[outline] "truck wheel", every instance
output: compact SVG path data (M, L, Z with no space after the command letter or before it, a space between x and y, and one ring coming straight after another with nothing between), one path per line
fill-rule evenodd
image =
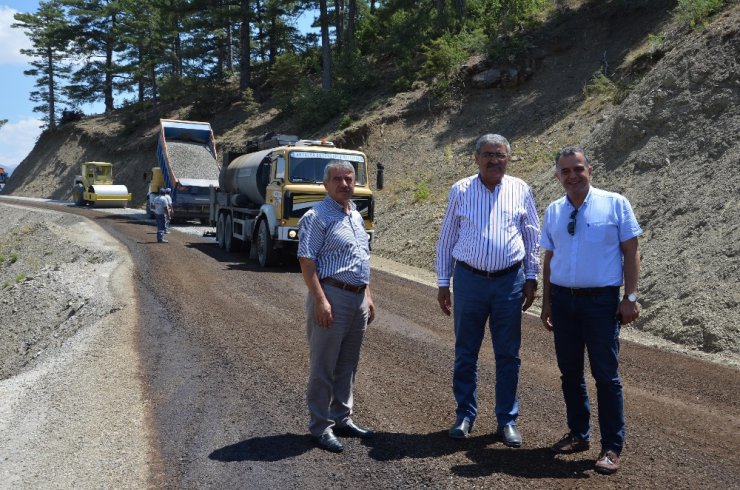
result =
M233 223L231 215L228 215L226 218L224 232L224 240L225 250L228 252L234 252L236 248L233 237Z
M267 220L263 219L259 223L257 246L257 256L260 266L265 267L273 265L276 260L276 252L273 248L273 241L268 228Z
M85 206L84 193L84 187L80 185L75 185L72 192L74 204L78 206Z
M216 237L219 248L224 249L225 247L225 239L224 226L225 228L224 219L224 213L220 213L217 220L216 233Z

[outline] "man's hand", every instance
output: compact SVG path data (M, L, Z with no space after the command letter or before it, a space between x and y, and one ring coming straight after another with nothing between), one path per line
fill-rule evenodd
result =
M548 301L547 305L543 300L540 318L545 328L549 331L553 331L553 326L551 318L551 307Z
M314 299L314 319L318 325L325 328L329 328L333 322L333 317L331 307L331 305L325 297L318 299Z
M368 325L372 323L375 317L375 306L373 301L371 297L369 295L367 299L368 305L368 321L367 323Z
M526 311L533 303L535 298L535 294L537 289L537 282L532 280L526 280L523 290L523 300L522 311Z
M449 317L451 313L451 296L449 287L440 287L438 290L438 302L443 312Z
M623 298L619 305L616 313L619 318L620 316L620 323L624 325L628 324L634 321L639 317L640 313L640 307L638 302L630 302L627 298Z

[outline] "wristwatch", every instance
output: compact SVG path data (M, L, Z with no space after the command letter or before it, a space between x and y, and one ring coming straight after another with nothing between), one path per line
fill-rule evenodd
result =
M628 301L634 303L636 302L638 298L636 293L631 293L625 296Z

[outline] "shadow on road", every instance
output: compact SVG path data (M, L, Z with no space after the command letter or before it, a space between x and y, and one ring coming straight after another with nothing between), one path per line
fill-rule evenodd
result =
M560 478L581 479L591 477L585 472L593 469L594 461L589 459L585 460L566 460L555 456L549 448L528 448L512 449L505 447L495 434L489 434L460 441L451 440L444 431L426 434L377 433L373 439L362 442L371 449L368 456L379 461L401 460L406 458L419 459L440 457L464 451L472 463L468 465L451 466L450 471L456 475L468 478L483 477L498 473L502 473L522 478Z
M471 464L451 466L450 472L460 477L471 478L487 477L499 473L530 479L550 478L571 479L587 479L593 477L588 472L593 469L594 461L590 459L568 460L554 455L549 448L528 448L512 449L505 447L497 436L489 434L460 441L450 440L445 430L428 434L376 433L373 439L363 440L362 444L370 448L368 456L377 461L390 461L406 459L421 459L442 457L463 451L470 460ZM252 438L215 450L209 455L209 459L224 462L262 461L273 462L298 456L316 448L310 436L287 433L273 436Z
M298 456L314 448L312 440L308 434L302 435L287 433L280 435L253 438L215 450L209 455L209 459L225 462L260 461L273 462Z

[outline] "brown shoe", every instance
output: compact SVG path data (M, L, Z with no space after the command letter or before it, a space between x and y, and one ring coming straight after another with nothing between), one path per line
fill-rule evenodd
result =
M568 433L560 440L550 448L552 451L559 454L568 454L580 452L588 450L590 447L589 441L580 439L570 433Z
M601 453L595 465L595 469L598 473L610 475L616 473L620 466L619 463L620 456L613 451L609 450Z

